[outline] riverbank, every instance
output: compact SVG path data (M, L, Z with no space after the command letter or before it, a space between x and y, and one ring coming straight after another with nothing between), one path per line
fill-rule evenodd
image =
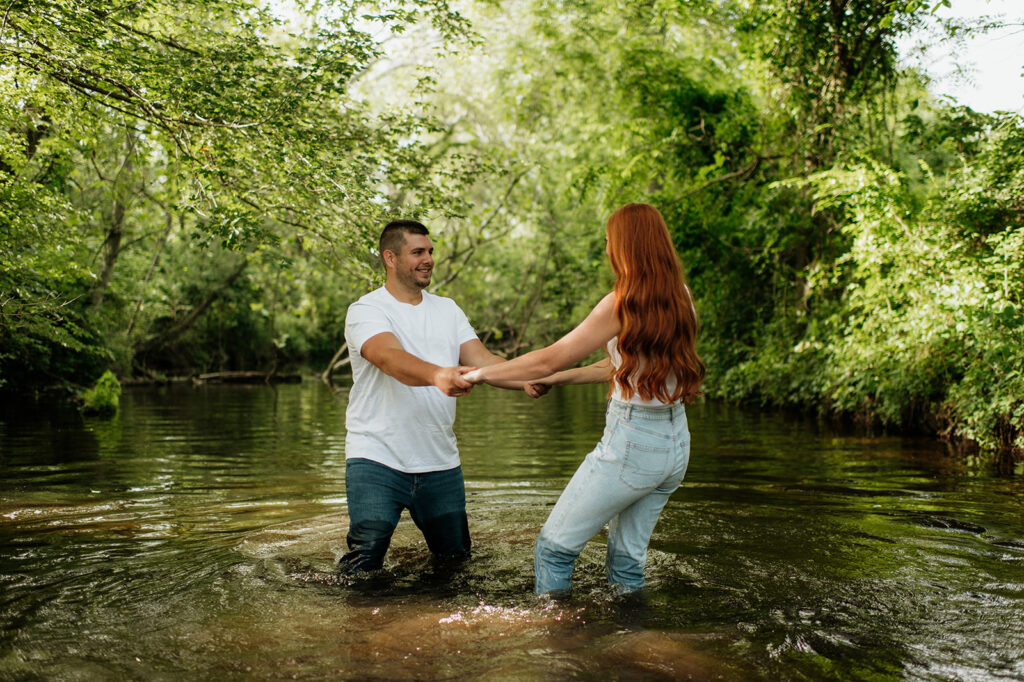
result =
M1001 440L999 447L987 446L963 434L954 423L952 410L921 411L919 407L907 408L906 413L917 417L896 423L888 422L867 411L854 412L832 409L828 406L790 400L779 400L776 396L750 391L742 393L723 391L720 383L709 390L706 400L723 404L756 409L790 418L819 420L852 436L875 437L928 437L944 445L947 455L957 457L974 457L980 455L1008 462L1024 462L1024 449L1014 444L1009 435ZM119 379L126 390L143 389L158 386L193 386L227 384L269 385L324 381L323 374L307 366L283 372L241 371L184 373L171 376L136 376ZM78 403L80 390L69 386L51 385L30 390L31 398L41 406L50 403ZM6 401L25 398L25 391L0 390L0 398ZM344 385L351 382L348 370L332 374L331 381Z
M983 404L980 416L965 416L973 406L969 404L955 404L949 401L935 402L910 401L893 406L891 399L885 400L870 396L863 396L859 409L843 408L822 389L820 375L807 374L800 376L775 374L756 378L743 375L741 384L737 378L748 366L727 374L725 386L708 392L710 397L729 403L813 416L869 435L927 436L946 443L951 453L966 455L989 453L1016 461L1024 461L1024 447L1021 443L1024 427L1009 408L1003 413L996 413L997 404ZM982 420L988 425L984 429L978 425ZM796 397L810 392L811 397Z

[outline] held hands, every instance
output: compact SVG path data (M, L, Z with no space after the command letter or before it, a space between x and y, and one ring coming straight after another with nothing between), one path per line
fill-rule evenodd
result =
M541 397L548 393L551 387L549 384L538 382L524 382L523 389L529 396L536 399Z
M465 377L474 371L480 371L473 367L459 366L454 367L443 367L438 369L434 376L433 384L446 395L452 397L460 397L468 394L473 387L473 383L466 381Z
M463 374L462 378L471 384L475 385L483 383L482 370L474 368L472 370L467 372Z
M548 393L551 387L550 385L541 381L535 381L531 382L527 381L522 383L523 390L532 398L539 398ZM467 371L462 375L462 379L472 385L484 383L483 369L472 369L471 371Z

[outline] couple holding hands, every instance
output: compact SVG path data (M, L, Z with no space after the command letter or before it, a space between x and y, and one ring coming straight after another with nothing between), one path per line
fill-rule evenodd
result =
M570 480L540 532L535 549L535 594L561 596L569 592L574 562L587 542L608 523L607 576L615 594L627 594L643 589L647 546L662 509L681 483L688 463L690 439L684 405L697 394L705 369L695 350L697 315L664 219L653 206L630 203L614 212L606 223L607 254L616 278L614 287L576 328L551 345L507 361L487 351L464 314L453 300L427 293L433 269L433 249L426 227L415 221L393 221L382 232L379 251L386 270L386 284L349 306L344 334L350 350L353 381L346 413L346 487L349 512L348 551L339 561L339 570L351 574L379 569L403 509L407 509L433 554L442 561L468 557L470 548L463 479L454 432L455 397L468 393L474 384L484 383L541 397L552 386L610 382L605 432ZM572 367L603 347L607 357L589 366Z

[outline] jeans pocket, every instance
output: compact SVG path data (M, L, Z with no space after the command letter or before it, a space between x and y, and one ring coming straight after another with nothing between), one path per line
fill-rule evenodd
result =
M622 468L620 472L620 480L627 485L635 489L655 488L665 478L665 470L670 448L654 447L642 444L627 442Z
M653 488L660 484L666 475L671 453L672 441L671 436L644 428L637 428L630 424L624 424L621 430L621 439L618 444L622 449L622 466L620 472L620 481L634 489L644 489Z

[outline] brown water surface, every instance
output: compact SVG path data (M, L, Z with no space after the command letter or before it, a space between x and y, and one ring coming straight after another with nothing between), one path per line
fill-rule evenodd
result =
M310 382L277 387L176 387L128 391L115 421L84 419L69 409L7 404L0 418L0 679L480 679L544 680L567 679L1024 679L1024 468L1019 464L950 455L933 440L839 434L814 421L713 404L690 407L693 454L684 486L673 496L651 541L646 600L612 600L603 576L603 536L594 540L580 558L572 600L548 603L532 598L532 542L563 485L602 431L604 401L601 387L563 388L539 401L485 387L460 400L457 425L467 482L475 557L460 569L436 568L414 526L405 519L396 533L385 574L357 585L345 585L332 570L345 535L344 408L348 393Z

